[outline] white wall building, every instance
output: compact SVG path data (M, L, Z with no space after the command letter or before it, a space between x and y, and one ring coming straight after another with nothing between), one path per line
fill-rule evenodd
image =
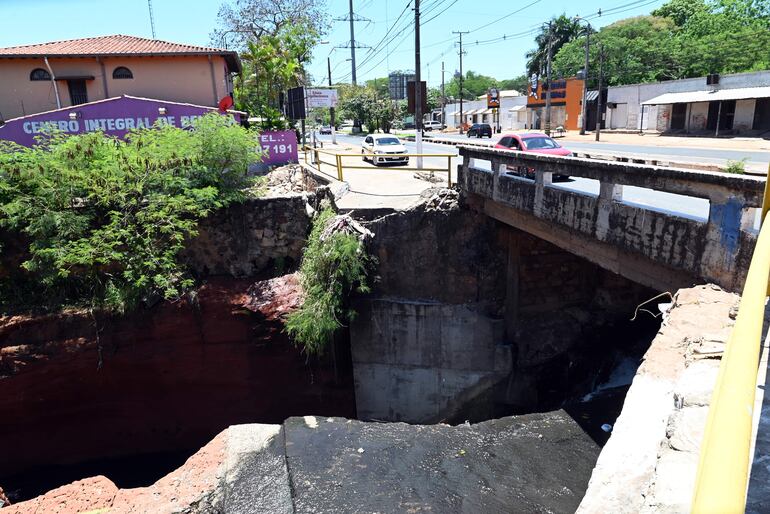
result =
M502 90L500 94L499 123L501 130L511 130L524 129L526 122L526 107L527 97L516 91ZM488 109L486 95L482 95L476 100L464 100L462 106L462 119L469 125L476 123L487 123L494 126L498 121L493 119L493 109ZM460 102L446 104L447 126L454 129L461 124L460 109Z
M641 130L676 133L713 134L736 134L757 135L770 130L770 70L720 76L716 84L707 84L707 77L613 87L608 88L606 127L612 129Z

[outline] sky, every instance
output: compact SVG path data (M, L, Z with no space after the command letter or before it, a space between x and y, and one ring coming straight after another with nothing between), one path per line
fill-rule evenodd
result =
M441 62L445 63L446 81L459 69L457 37L452 31L471 31L464 35L464 69L501 79L512 78L524 73L527 51L533 48L535 31L550 18L562 14L586 17L596 29L626 17L647 14L666 0L504 0L421 0L421 66L423 78L431 87L441 84ZM0 0L0 47L111 34L123 34L152 37L147 0ZM355 22L355 38L358 45L373 47L356 49L357 82L385 76L392 70L414 70L413 0L353 0L355 14L368 20ZM157 39L190 44L222 46L221 42L212 42L209 35L217 26L217 12L223 0L152 0ZM330 31L323 38L329 43L317 46L309 70L315 84L326 84L328 56L331 61L333 82L350 81L350 49L336 47L350 45L349 21L331 21ZM325 0L331 19L347 17L348 0Z

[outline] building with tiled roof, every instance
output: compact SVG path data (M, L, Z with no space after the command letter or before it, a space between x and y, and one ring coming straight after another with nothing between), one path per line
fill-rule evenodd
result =
M0 119L7 119L123 95L129 95L215 107L222 98L232 94L232 74L241 72L241 65L236 52L215 48L176 43L124 35L105 36L0 48Z

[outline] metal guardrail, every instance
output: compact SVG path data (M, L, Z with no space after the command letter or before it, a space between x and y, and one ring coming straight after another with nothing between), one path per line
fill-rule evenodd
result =
M712 398L701 448L692 507L693 513L739 513L745 510L748 480L752 461L751 451L753 426L753 415L766 297L768 293L768 279L770 275L770 220L767 215L770 208L770 170L769 166L762 208L762 224L752 258L740 303L737 319L725 348Z
M366 158L387 157L399 157L446 158L447 162L446 167L437 168L433 167L418 167L400 166L397 168L387 168L402 171L443 172L447 172L447 186L452 187L451 172L451 159L458 156L446 153L434 153L412 154L414 153L387 155L368 153L343 153L309 147L303 148L305 155L305 161L308 165L312 164L308 161L308 155L312 153L312 163L316 165L321 172L320 167L323 164L334 167L337 172L337 177L340 182L344 180L344 169L354 170L359 169L373 170L372 166L368 166L344 164L342 159L346 157ZM330 162L322 159L320 155L327 155L335 157L335 162Z

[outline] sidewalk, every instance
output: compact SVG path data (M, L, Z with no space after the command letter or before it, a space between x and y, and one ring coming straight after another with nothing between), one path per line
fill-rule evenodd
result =
M360 157L343 157L343 181L338 181L336 166L322 163L319 169L310 163L313 155L309 154L307 166L316 174L329 181L338 207L343 210L366 209L389 209L404 210L409 208L420 201L420 194L429 187L446 187L446 173L435 173L442 181L434 183L415 177L415 171L405 170L400 167L374 167L363 169L345 169L346 165L364 165ZM323 150L344 153L358 153L362 149L350 145L325 143ZM335 158L330 155L320 154L321 161L334 162ZM304 166L304 157L300 153L300 160ZM454 172L452 180L456 180ZM410 162L410 167L415 165Z
M700 148L734 150L770 151L770 140L758 138L741 137L723 138L678 136L647 133L643 134L614 133L610 131L602 131L600 135L601 142L608 143L660 147ZM589 132L581 136L578 131L569 131L563 137L557 138L561 141L569 141L591 143L595 142L595 132Z

